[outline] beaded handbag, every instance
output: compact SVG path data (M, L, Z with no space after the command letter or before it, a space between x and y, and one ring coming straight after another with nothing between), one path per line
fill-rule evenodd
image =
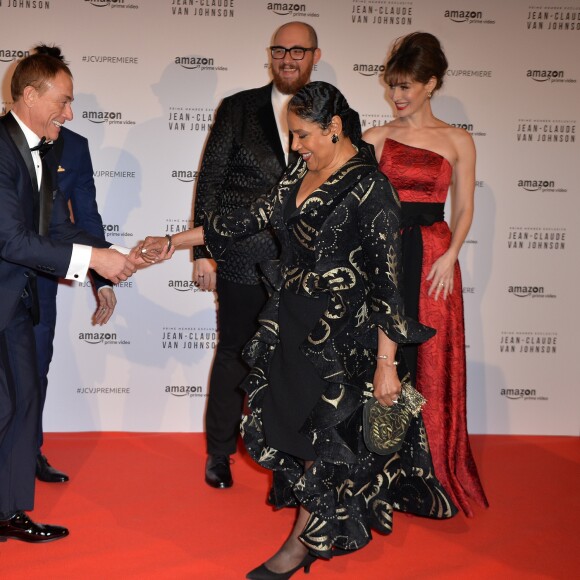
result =
M408 428L412 419L418 415L427 400L409 383L409 374L403 380L401 384L402 389L396 404L390 407L381 405L378 400L372 397L363 406L363 435L366 446L370 451L382 455L394 453L401 448Z

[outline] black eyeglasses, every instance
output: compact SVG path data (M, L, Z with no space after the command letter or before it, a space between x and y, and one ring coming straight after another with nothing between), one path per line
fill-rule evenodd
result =
M281 46L271 46L270 48L272 59L283 59L286 55L286 53L290 53L291 58L294 60L303 60L307 51L315 52L316 48L306 48L298 46L294 46L290 48L286 48Z

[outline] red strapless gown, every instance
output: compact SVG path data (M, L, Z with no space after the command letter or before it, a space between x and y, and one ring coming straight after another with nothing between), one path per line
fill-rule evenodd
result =
M439 221L429 226L420 226L423 242L423 254L419 295L419 322L438 330L436 336L419 346L417 357L417 388L428 400L422 412L428 435L436 475L457 506L468 516L473 516L469 499L482 506L488 504L471 451L467 432L466 415L466 370L464 320L461 276L459 262L455 267L453 293L445 300L441 297L436 301L427 294L430 284L425 280L434 262L450 247L451 233L447 223ZM379 165L397 190L402 202L445 203L452 175L452 167L446 159L435 152L405 145L387 138Z

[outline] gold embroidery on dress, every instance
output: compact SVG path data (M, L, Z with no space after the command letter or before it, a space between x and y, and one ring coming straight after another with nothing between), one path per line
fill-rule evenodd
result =
M322 400L329 404L333 406L337 409L340 402L344 397L345 395L345 389L344 385L340 385L340 393L336 398L332 399L331 399L324 395L321 396Z
M341 266L324 273L322 277L328 280L330 288L334 291L343 291L353 288L356 283L356 278L351 269L343 266Z
M264 447L261 452L259 461L261 462L265 462L274 458L276 453L276 450L270 447Z
M318 339L314 339L311 334L307 337L310 344L316 345L320 344L326 341L330 334L331 330L330 325L325 321L322 318L319 323L324 331L322 338Z
M392 530L392 526L393 516L392 517L393 506L389 503L383 500L376 500L373 504L373 511L375 516L386 529Z
M368 318L369 317L368 312L368 307L366 303L363 303L360 308L355 315L357 321L356 325L359 326L365 322Z
M402 318L400 314L396 313L398 314L393 314L392 317L395 322L395 327L399 332L402 336L407 337L408 333L408 324L406 320Z
M397 273L398 265L397 256L393 246L389 246L389 250L387 256L387 274L389 278L395 286L398 286L398 280Z
M359 255L363 259L362 252L362 248L360 245L349 254L349 262L353 267L359 274L361 276L365 279L367 278L366 272L364 272L363 268L359 264L357 259Z
M317 535L327 527L327 522L318 517L313 514L312 513L301 535L301 539L306 546L319 551L326 551L331 549L332 545L327 534Z

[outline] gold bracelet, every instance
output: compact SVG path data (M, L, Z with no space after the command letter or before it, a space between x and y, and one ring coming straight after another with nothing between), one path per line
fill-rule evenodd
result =
M377 354L376 357L377 360L389 360L390 357L387 355L381 355ZM393 366L397 366L399 363L398 361L394 360L392 362Z
M172 245L172 236L168 234L165 235L165 236L167 240L167 249L168 253L171 249Z

